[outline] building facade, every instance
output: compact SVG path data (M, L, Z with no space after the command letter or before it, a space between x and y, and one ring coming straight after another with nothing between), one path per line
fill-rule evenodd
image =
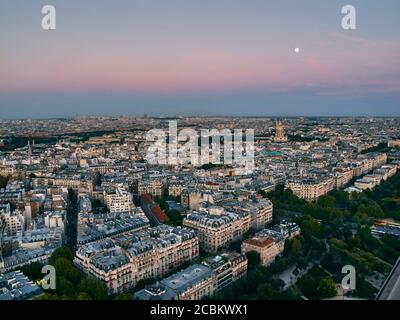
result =
M216 276L212 269L204 265L195 264L163 280L135 293L134 296L136 300L200 300L207 297L211 297L216 291Z
M283 252L284 248L284 238L279 232L275 232L271 230L266 229L259 233L255 236L243 242L242 247L242 254L246 254L247 252L254 251L259 254L262 265L267 266L274 262L277 256L278 256Z
M106 284L111 293L123 292L135 286L139 281L147 279L155 279L162 276L186 262L191 261L199 255L199 244L198 239L192 230L181 228L175 228L164 225L158 227L122 235L113 239L109 238L81 246L77 251L74 262L80 269Z
M115 189L115 193L111 193L111 194L105 192L104 195L105 202L107 207L110 211L111 212L131 212L134 207L132 195L131 193L119 187Z
M215 252L222 248L227 247L230 243L241 239L246 232L250 230L251 224L251 216L246 213L238 213L226 212L222 207L213 207L202 211L190 213L184 220L183 223L184 226L195 230L198 236L201 247L206 251L211 252Z

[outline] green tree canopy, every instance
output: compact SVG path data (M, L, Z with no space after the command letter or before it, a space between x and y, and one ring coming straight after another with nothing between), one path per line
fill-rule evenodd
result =
M44 265L38 262L34 262L24 266L21 269L21 270L27 277L33 281L41 280L43 277L42 270L43 266Z
M329 298L333 297L337 295L337 291L336 286L332 279L326 278L321 280L318 286L318 292L321 299Z
M88 294L93 300L104 300L106 299L108 295L108 291L106 285L95 280L95 279L87 277L87 278L82 279L79 285L79 292Z
M259 253L254 251L250 251L246 253L246 255L248 259L248 265L255 268L256 267L260 265L261 261L261 259Z
M52 265L54 265L58 258L64 258L70 261L73 261L74 257L71 251L68 247L60 247L62 248L57 248L53 253L49 259L49 263Z

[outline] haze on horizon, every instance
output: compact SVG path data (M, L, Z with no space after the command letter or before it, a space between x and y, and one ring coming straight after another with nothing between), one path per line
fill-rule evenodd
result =
M50 1L57 9L57 30L45 31L40 28L44 1L2 0L0 7L0 40L2 44L0 52L0 118L48 118L87 115L131 115L168 116L183 115L278 116L400 116L400 2L396 0L351 0L347 1L293 0L270 1L262 0L207 0L199 1L177 0L124 0ZM357 8L357 30L344 30L341 26L341 9L344 4L351 4Z

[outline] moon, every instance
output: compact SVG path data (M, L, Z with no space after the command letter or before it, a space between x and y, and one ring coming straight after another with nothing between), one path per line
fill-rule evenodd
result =
M300 48L297 47L294 49L295 53L299 53L300 52Z

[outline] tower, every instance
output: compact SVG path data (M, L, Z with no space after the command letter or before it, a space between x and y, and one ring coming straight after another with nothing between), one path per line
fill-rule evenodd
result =
M32 149L30 141L28 139L28 156L31 157L32 155Z
M279 143L286 142L288 141L288 137L285 134L284 126L282 122L283 121L278 120L276 123L276 128L275 135L273 139L273 141Z

